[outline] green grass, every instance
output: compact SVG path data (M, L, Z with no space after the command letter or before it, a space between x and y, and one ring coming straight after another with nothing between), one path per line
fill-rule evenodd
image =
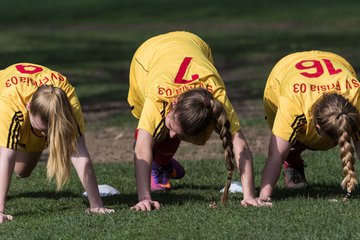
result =
M150 1L110 0L78 0L48 1L2 0L0 4L0 56L1 69L13 63L27 61L41 64L62 72L76 86L81 103L88 112L96 106L112 106L113 102L120 103L121 113L109 116L107 122L96 123L87 129L99 128L110 125L133 128L136 123L125 106L128 86L128 69L131 58L139 44L154 35L175 30L187 30L198 34L212 46L215 63L227 86L229 96L240 104L242 100L254 100L261 105L262 91L268 74L275 63L286 54L297 51L316 49L336 52L348 59L358 72L360 68L360 46L358 42L360 35L360 2L353 0L343 2L335 0L274 1L190 0L177 1L155 0ZM154 198L163 204L163 210L143 213L136 213L128 210L137 200L132 164L95 164L99 183L112 185L122 192L121 196L103 199L106 205L115 209L116 213L104 216L88 215L84 213L88 201L80 196L83 190L75 175L61 192L56 193L54 184L46 183L45 166L40 164L29 179L13 179L8 198L7 211L15 216L15 221L0 225L0 239L290 239L356 239L360 237L357 231L360 213L358 192L348 204L340 202L344 193L339 186L342 179L342 171L337 151L308 153L304 155L308 166L306 173L310 186L306 191L285 191L282 176L274 195L274 208L244 208L239 205L241 194L231 194L228 206L212 209L208 207L211 202L220 198L219 190L225 181L225 168L222 159L202 161L183 161L188 173L184 179L174 182L174 191L166 194L154 194ZM262 115L240 120L244 127L264 127ZM259 186L264 157L255 153L256 186ZM331 199L340 200L334 203Z
M223 160L182 161L187 171L185 178L173 182L175 188L170 192L153 194L153 198L161 202L163 207L160 211L144 212L135 212L128 210L136 201L133 164L95 164L99 183L112 185L121 191L121 195L107 198L103 198L105 205L116 210L114 214L102 216L84 214L88 202L81 195L83 190L76 176L73 174L70 183L61 191L56 194L54 183L47 184L44 164L40 165L28 180L16 179L14 176L8 199L7 211L15 216L15 221L0 225L1 238L16 239L168 239L289 239L330 239L359 238L360 234L356 231L360 213L360 202L358 193L349 203L343 203L341 199L344 193L339 186L343 176L336 150L325 152L307 152L304 156L307 163L306 173L310 187L305 190L290 191L284 189L283 178L281 177L274 195L274 206L270 208L245 208L239 205L243 194L231 194L227 207L220 206L216 209L209 208L209 204L214 200L219 203L220 193L226 175ZM264 161L264 157L255 157L256 185L260 182L260 173ZM332 200L337 198L338 202L332 202ZM234 179L238 179L237 173Z
M170 22L189 22L205 20L222 21L236 20L240 18L244 21L259 22L268 22L268 16L272 16L271 22L288 20L290 18L300 21L319 20L328 20L334 22L345 17L349 19L355 19L359 9L358 2L354 0L347 1L341 5L337 0L299 1L287 1L283 0L270 2L265 0L247 1L243 1L225 0L221 1L207 0L200 0L195 2L190 0L171 2L163 0L144 1L136 2L129 0L123 0L120 2L116 0L105 0L101 2L95 0L79 1L66 1L51 2L44 0L39 0L32 4L28 4L22 0L3 0L0 5L3 12L1 19L5 22L10 24L21 20L29 22L58 24L69 23L126 23L163 22L165 18Z
M360 11L360 2L354 0L343 3L334 0L326 1L268 1L264 0L252 1L213 0L189 1L170 1L160 0L150 1L110 0L98 1L92 0L82 1L78 0L52 1L39 0L30 4L24 0L5 0L0 2L1 13L0 18L1 33L0 42L0 66L5 67L16 62L26 61L42 64L59 71L69 77L70 81L78 88L80 99L87 104L101 103L105 105L113 101L126 101L128 82L128 70L132 55L140 44L151 36L170 31L185 30L196 33L209 43L213 50L216 65L221 73L232 72L232 77L224 75L224 79L231 88L229 96L246 95L246 98L257 99L261 97L265 80L273 65L284 55L292 52L313 49L317 49L337 52L347 58L358 70L360 65L360 48L358 42L360 35L358 11Z

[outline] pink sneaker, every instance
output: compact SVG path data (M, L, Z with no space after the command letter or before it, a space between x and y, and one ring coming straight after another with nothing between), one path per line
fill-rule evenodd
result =
M169 177L172 179L179 179L183 178L185 174L185 170L183 166L177 161L173 158L171 161L170 166Z
M160 166L159 166L154 160L152 164L151 179L151 192L158 191L170 190L172 187L170 182L169 179L180 179L185 175L185 171L182 165L174 159L172 159L170 164L169 165L164 167Z

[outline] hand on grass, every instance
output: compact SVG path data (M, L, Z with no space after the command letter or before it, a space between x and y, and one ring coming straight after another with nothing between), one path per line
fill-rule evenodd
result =
M134 206L130 208L130 210L141 211L150 211L156 209L160 209L160 203L156 201L154 201L150 199L145 199L141 201L140 201Z
M271 197L267 196L266 197L262 196L258 196L260 197L256 198L257 201L261 203L265 206L269 206L272 207L273 203L272 205L272 201Z
M13 220L13 216L0 212L0 224L5 222L7 221L11 221Z
M272 207L272 203L270 201L266 201L262 200L259 198L252 198L248 199L244 199L241 201L241 205L246 207L247 206L253 206L260 207L264 206L268 207Z
M100 208L90 208L86 209L86 211L85 212L89 214L93 214L91 213L98 214L107 214L115 212L115 210L114 209L110 209L102 207L98 207Z

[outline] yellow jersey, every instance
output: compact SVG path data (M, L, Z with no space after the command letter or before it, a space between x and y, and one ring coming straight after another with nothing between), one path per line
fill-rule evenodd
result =
M53 85L60 88L66 92L76 118L80 135L84 134L85 125L80 104L74 88L68 81L66 77L59 73L42 66L31 63L19 63L10 66L0 72L0 146L14 150L21 149L33 152L40 152L47 147L46 138L35 134L30 123L29 116L26 105L31 99L38 87L44 84L49 85Z
M130 85L128 96L128 101L131 107L133 115L139 119L138 128L142 129L150 133L154 137L155 141L160 141L165 135L167 131L165 124L165 117L171 109L171 105L172 101L185 91L196 88L204 88L211 92L214 98L220 101L224 107L231 125L231 132L234 133L240 129L240 123L238 117L231 104L227 96L224 84L218 72L214 66L210 48L204 41L194 34L187 32L172 32L154 37L144 42L137 50L131 62L129 79ZM201 141L193 143L199 144L203 144L210 138L211 130Z
M305 145L307 148L317 150L325 150L334 147L336 144L329 138L325 137L321 137L317 134L312 115L312 105L325 93L333 92L341 95L347 99L360 111L359 88L360 84L352 67L345 59L333 53L318 51L308 51L291 54L285 57L278 62L273 69L268 78L264 93L264 103L266 115L268 119L268 123L272 126L272 133L277 136L293 144L298 141Z

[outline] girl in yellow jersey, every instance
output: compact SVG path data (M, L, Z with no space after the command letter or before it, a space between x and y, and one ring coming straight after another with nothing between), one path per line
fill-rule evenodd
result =
M36 166L43 150L49 146L49 158L47 164L47 175L49 180L55 176L58 190L65 184L70 175L70 158L89 197L90 207L86 212L101 213L108 213L114 210L104 208L99 192L96 178L85 142L84 133L85 126L79 101L74 88L64 76L43 66L30 63L18 63L0 71L0 223L14 219L11 215L5 213L5 202L11 179L11 175L14 171L18 177L24 178L28 177Z
M213 64L210 48L205 42L196 35L186 32L172 32L151 38L141 45L134 55L130 69L130 86L128 100L133 114L139 121L136 133L135 155L136 180L138 195L138 202L132 209L139 211L151 210L160 208L159 202L151 200L151 191L164 190L172 188L168 178L180 178L184 176L184 169L173 157L182 139L183 140L202 145L208 140L213 130L216 130L223 142L228 173L228 177L222 202L226 201L228 188L230 184L234 167L233 162L234 157L239 170L244 191L243 205L260 205L261 201L254 199L254 188L252 156L240 128L239 120L227 96L224 84Z
M302 188L307 186L304 170L304 164L300 155L305 149L318 150L327 150L339 144L341 154L340 155L345 176L342 185L348 192L347 197L352 192L356 183L354 168L354 148L351 144L352 138L357 154L360 158L360 147L359 134L360 118L359 111L360 107L359 90L360 84L352 67L345 59L333 53L317 51L309 51L291 54L280 60L273 69L268 79L264 93L264 104L267 120L272 130L269 148L269 154L263 172L260 199L269 200L277 181L283 164L285 176L285 183L288 188Z

